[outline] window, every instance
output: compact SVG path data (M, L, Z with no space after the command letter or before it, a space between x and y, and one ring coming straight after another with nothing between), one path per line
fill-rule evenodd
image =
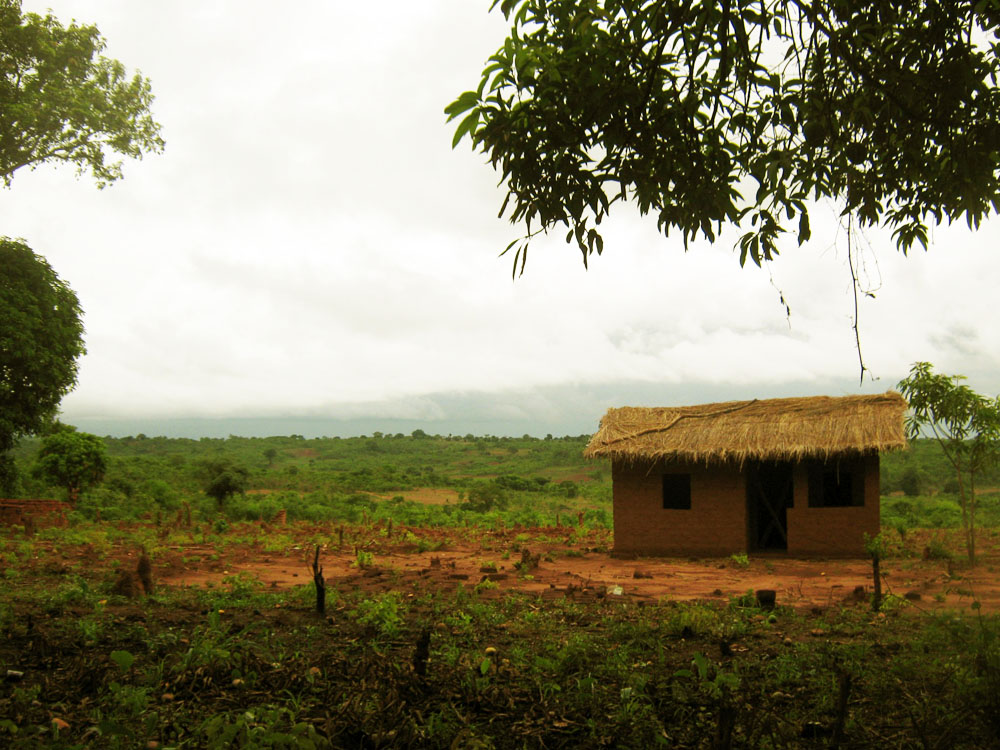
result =
M830 464L814 464L809 470L809 508L864 506L863 472L850 464L832 463Z
M663 509L687 510L691 509L691 474L664 474L662 480Z

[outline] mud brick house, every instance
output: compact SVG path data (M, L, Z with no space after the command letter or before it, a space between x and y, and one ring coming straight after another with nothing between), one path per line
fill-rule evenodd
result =
M72 510L72 506L66 503L47 499L6 499L0 498L0 525L23 525L28 517L44 525L66 525L66 514Z
M793 398L727 402L675 408L610 408L587 447L584 455L612 459L615 553L659 555L728 555L739 552L784 552L793 556L863 556L865 534L873 536L879 532L879 453L906 447L903 419L907 404L899 394L891 391L881 395Z

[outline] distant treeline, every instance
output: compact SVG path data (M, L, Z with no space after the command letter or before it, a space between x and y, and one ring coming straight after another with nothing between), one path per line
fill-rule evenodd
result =
M138 436L105 439L109 467L102 484L85 492L76 508L83 517L108 519L168 518L187 508L197 518L268 519L285 509L289 519L358 521L388 519L413 525L514 524L541 526L578 519L581 512L586 523L611 526L611 485L610 463L582 458L589 435L536 438L527 435L520 437L430 435L419 429L406 436L402 433L307 439L299 435L258 438L238 437L193 439ZM908 449L881 456L882 519L890 526L956 527L959 517L956 476L935 440L921 438ZM63 497L66 492L32 476L31 469L40 441L26 438L15 451L21 477L20 497ZM211 470L233 465L245 473L245 490L219 503L204 494ZM984 497L982 525L1000 524L1000 496L987 492ZM978 479L980 489L1000 488L999 466ZM438 503L417 502L405 496L418 490L438 490Z
M284 509L290 519L355 521L391 517L402 523L450 524L500 522L546 525L554 523L557 513L567 518L583 513L589 522L610 525L610 468L606 462L586 460L581 456L589 435L556 437L437 436L418 429L409 434L307 439L299 435L259 438L242 437L187 439L139 435L121 438L105 437L109 468L101 485L84 493L77 511L87 517L127 519L173 515L186 504L198 516L267 520ZM228 498L221 508L203 493L211 471L228 464L246 470L246 491ZM62 491L30 476L38 440L23 440L16 453L22 479L21 496L61 496ZM404 499L405 493L420 489L442 490L455 501L430 505Z

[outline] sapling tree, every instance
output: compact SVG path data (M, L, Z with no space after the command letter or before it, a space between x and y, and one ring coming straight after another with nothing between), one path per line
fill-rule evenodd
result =
M964 376L936 374L931 363L917 362L912 366L909 376L898 383L898 388L909 404L910 411L906 423L907 435L912 440L928 432L936 439L955 473L964 535L970 564L975 564L976 514L977 510L976 477L1000 459L1000 397L990 398L981 395L962 383Z

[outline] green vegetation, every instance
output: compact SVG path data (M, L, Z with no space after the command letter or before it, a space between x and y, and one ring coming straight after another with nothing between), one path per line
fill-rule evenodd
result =
M106 468L106 449L102 439L94 435L77 431L74 427L59 424L55 430L43 438L33 473L65 489L70 502L75 503L84 489L98 484L103 478Z
M201 747L602 747L701 747L721 736L717 747L866 747L891 734L897 746L987 747L1000 739L1000 621L984 611L952 560L956 535L910 529L961 524L957 500L943 488L951 473L935 442L885 457L883 480L897 485L909 467L920 473L922 495L910 496L889 485L879 555L889 581L904 580L909 566L948 570L948 582L934 598L963 608L937 615L887 589L878 615L865 603L836 603L814 610L759 610L754 592L691 603L623 596L620 587L529 594L508 590L509 582L538 587L547 568L569 569L610 542L610 478L607 464L582 460L583 436L559 439L444 437L426 434L306 440L296 436L195 441L145 437L105 439L109 465L104 485L84 491L69 526L25 535L21 527L0 527L0 675L0 741L4 746ZM147 597L129 598L118 585L142 549L154 560L157 571L213 571L215 577L193 586L158 584ZM204 492L205 467L213 463L247 468L246 495L233 494L222 508ZM448 549L474 546L481 579L457 576L438 559L436 580L418 571ZM305 584L279 587L230 565L245 560L279 560ZM306 565L319 545L331 571L336 556L343 572L327 579L325 617L315 613L316 589ZM1000 523L1000 497L987 492L979 500L982 524ZM734 553L724 575L751 573L758 563ZM42 441L30 438L17 448L17 461L30 465ZM26 492L45 495L41 479L28 477ZM271 525L279 508L300 524ZM389 562L401 553L414 556L414 566Z
M891 735L896 746L993 747L1000 738L1000 619L972 608L938 614L917 611L891 595L877 616L866 606L835 605L817 610L759 609L752 591L724 602L644 601L626 596L546 596L500 591L488 578L472 587L415 582L363 589L331 578L326 617L313 612L313 584L274 589L249 574L223 575L220 584L194 587L160 586L146 598L130 599L115 590L115 565L97 560L103 553L120 562L125 551L144 544L165 562L187 532L160 533L150 524L121 528L88 525L47 531L29 542L10 534L0 535L0 567L22 571L0 581L0 741L14 750L43 746L133 748L260 747L573 747L872 747ZM222 552L231 544L259 544L271 534L242 523L223 534L204 531L200 541ZM307 551L313 527L301 524L284 542Z
M305 439L296 436L189 440L152 437L104 438L108 463L102 486L84 492L75 510L80 519L149 520L190 512L195 521L215 520L220 514L230 521L273 519L280 510L286 510L288 520L362 522L390 521L415 526L520 525L534 527L562 524L588 526L609 527L611 522L610 470L606 464L585 461L581 455L587 436L552 439L424 435ZM25 439L14 452L19 464L30 468L40 444L36 439ZM45 496L54 492L41 477L24 477L23 496Z
M103 483L82 493L74 515L80 520L163 520L189 514L194 522L270 520L285 509L289 521L394 523L418 527L512 527L578 526L589 528L610 528L612 520L610 468L606 462L584 460L581 455L587 436L550 439L422 435L304 439L298 436L191 440L150 437L103 438L108 462ZM960 497L952 466L934 439L917 439L908 450L883 455L881 465L883 526L904 533L913 528L953 529L962 527ZM977 523L980 528L1000 527L1000 470L992 466L977 479ZM12 452L23 476L20 497L57 496L61 489L29 474L42 441L28 437ZM208 480L230 470L243 473L222 505L208 492Z
M41 431L55 415L59 402L75 385L77 376L77 359L84 351L81 311L76 294L58 277L46 261L21 242L0 237L0 268L4 269L0 289L0 379L0 493L9 494L17 491L17 472L10 453L19 437Z
M243 466L235 463L229 459L213 459L208 461L203 465L202 472L204 479L204 491L206 495L214 499L221 510L228 499L234 495L245 493L249 479L249 470Z
M931 433L953 470L968 558L972 565L976 562L976 538L978 499L976 483L985 471L996 466L1000 457L1000 396L992 399L982 396L960 382L964 377L935 374L930 363L920 362L914 364L908 377L899 383L900 391L910 404L911 415L907 421L907 433L912 439L927 430Z
M163 142L149 109L153 99L148 80L139 75L128 76L122 62L99 55L106 45L96 27L71 23L65 27L53 16L22 12L20 0L0 0L0 108L3 112L0 133L0 180L9 188L16 171L54 162L75 164L80 175L89 170L100 188L121 178L121 162L107 159L111 154L140 159L143 154L162 150ZM44 431L55 416L60 399L76 385L77 360L84 352L80 304L74 292L24 242L0 236L0 268L4 274L0 288L0 465L0 493L8 495L18 492L15 464L9 454L19 437ZM67 482L71 497L78 488Z
M661 232L714 241L724 224L741 228L740 260L760 264L776 255L782 233L794 233L800 245L810 239L810 201L830 197L862 225L888 225L904 253L915 243L927 246L928 223L963 219L973 228L1000 209L1000 173L992 134L1000 127L999 59L993 39L1000 23L994 2L942 6L922 0L902 0L891 5L823 2L732 0L722 3L689 3L646 0L495 0L512 27L506 41L489 59L476 89L462 94L444 110L450 120L458 117L454 145L467 135L500 174L508 192L501 211L526 231L514 256L514 270L523 269L530 240L539 233L562 229L585 260L604 249L599 226L615 202L634 202L642 214L652 213Z
M76 165L79 174L89 171L100 188L121 178L121 161L108 160L110 154L139 159L143 154L163 150L160 128L149 112L153 99L149 81L137 74L130 77L122 63L99 54L107 45L96 27L72 22L65 27L51 14L22 13L20 0L0 0L0 99L3 103L4 129L0 144L0 179L9 187L15 172L24 167L32 169L44 163L61 162Z

